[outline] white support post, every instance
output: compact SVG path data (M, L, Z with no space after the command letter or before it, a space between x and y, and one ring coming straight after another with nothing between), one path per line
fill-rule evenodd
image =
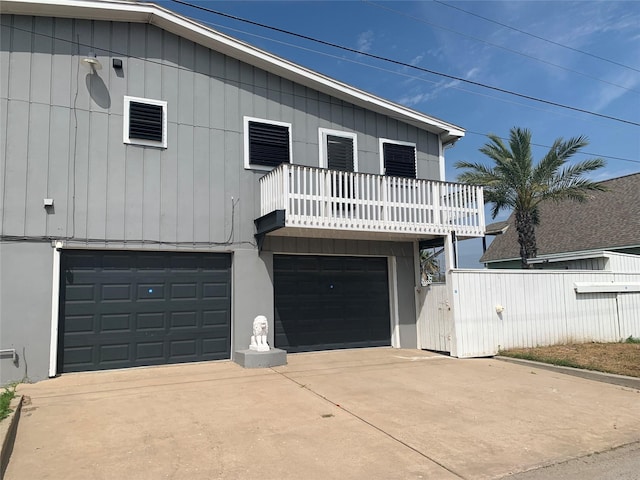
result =
M456 310L455 305L456 301L457 289L454 285L455 280L453 272L455 263L454 262L454 249L453 245L452 232L446 235L444 248L445 250L445 260L447 268L446 275L446 291L448 306L450 312L448 319L450 323L449 327L450 337L450 352L451 356L457 356L458 349L457 345L456 326Z
M399 326L398 296L397 279L397 263L395 255L388 258L388 275L390 290L390 299L391 327L392 336L391 337L391 344L393 348L401 348Z
M444 148L442 144L442 140L439 136L438 138L439 156L440 181L444 182L446 177L445 164L444 152Z
M452 235L450 231L445 238L444 251L445 255L446 273L447 277L449 277L449 272L453 269L456 264L455 260L455 256Z
M414 290L415 306L416 330L416 335L417 349L422 349L420 317L422 306L420 302L421 287L421 264L419 243L417 240L413 242L414 266L414 282L415 286Z
M477 198L478 220L478 224L477 226L481 232L484 238L486 228L485 225L485 215L484 196L482 187L477 187Z
M51 318L50 356L49 371L49 377L55 377L57 373L58 334L59 316L60 270L60 262L62 242L56 242L53 251L52 287Z

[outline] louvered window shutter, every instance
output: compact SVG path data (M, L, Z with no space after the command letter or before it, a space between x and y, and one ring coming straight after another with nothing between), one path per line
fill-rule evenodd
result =
M254 122L249 122L249 151L250 163L255 165L272 166L277 166L282 163L289 163L290 159L289 144L289 128L286 126Z
M354 171L353 138L351 138L327 135L327 151L328 169L352 172Z
M163 138L163 107L160 105L155 105L131 101L129 108L129 137L134 138L162 142Z
M385 172L386 176L394 176L410 178L416 178L416 170L415 149L413 146L388 143L383 143L383 149Z

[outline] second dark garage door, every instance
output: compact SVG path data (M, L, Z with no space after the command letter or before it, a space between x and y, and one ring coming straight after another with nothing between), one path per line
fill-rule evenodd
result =
M274 255L275 335L275 347L293 352L390 345L391 339L387 258L323 256Z
M61 295L59 325L58 371L65 372L110 369L137 366L189 362L230 358L230 279L231 257L227 254L103 251L63 251L61 269Z

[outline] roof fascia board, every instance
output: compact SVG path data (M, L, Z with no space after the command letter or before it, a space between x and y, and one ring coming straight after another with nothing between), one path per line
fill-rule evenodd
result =
M529 263L533 263L556 262L574 260L589 258L610 258L611 254L624 255L634 257L638 255L619 252L616 250L634 248L640 248L640 245L628 245L630 246L610 247L605 250L596 250L577 252L570 252L542 255L528 260ZM505 258L486 260L481 262L488 264L520 260L520 257L514 257L512 258Z
M576 252L570 253L542 255L528 260L528 263L534 263L557 262L578 260L596 258L609 258L608 251L597 250L595 251Z
M552 254L542 255L527 261L530 263L559 262L595 258L610 258L612 254L619 255L626 255L623 253L616 252L616 248L633 248L635 247L616 247L605 250L595 250L576 252L571 252ZM626 254L632 257L635 255L630 254Z
M420 128L439 135L443 144L453 143L466 134L462 128L383 99L299 65L293 63L214 30L155 4L122 2L103 0L1 0L0 5L0 12L26 15L45 16L62 16L71 18L94 19L148 23L227 55L319 91L361 107L396 118Z
M503 258L499 259L487 260L482 261L482 258L480 263L491 264L506 262L519 261L522 259L519 257L515 257L511 258Z

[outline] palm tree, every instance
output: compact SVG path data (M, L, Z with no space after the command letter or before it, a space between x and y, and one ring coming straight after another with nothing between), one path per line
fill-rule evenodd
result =
M424 249L420 251L421 283L425 285L429 274L432 278L436 277L435 282L440 281L440 264L438 257L444 250L444 248L438 250Z
M539 224L538 207L541 202L547 200L561 201L567 199L583 202L590 198L589 192L606 190L599 184L588 180L584 175L605 166L605 160L598 158L590 159L567 166L568 159L589 143L585 136L573 137L566 141L561 138L556 139L547 154L535 166L531 150L531 134L530 130L513 127L510 131L508 148L503 142L501 138L492 134L488 135L489 141L479 151L493 160L494 165L461 161L455 163L455 167L468 170L458 176L459 182L484 186L485 202L493 204L491 211L493 219L501 209L512 209L515 214L515 226L518 233L521 260L523 268L530 268L526 260L537 256L537 248L535 234L535 226Z

